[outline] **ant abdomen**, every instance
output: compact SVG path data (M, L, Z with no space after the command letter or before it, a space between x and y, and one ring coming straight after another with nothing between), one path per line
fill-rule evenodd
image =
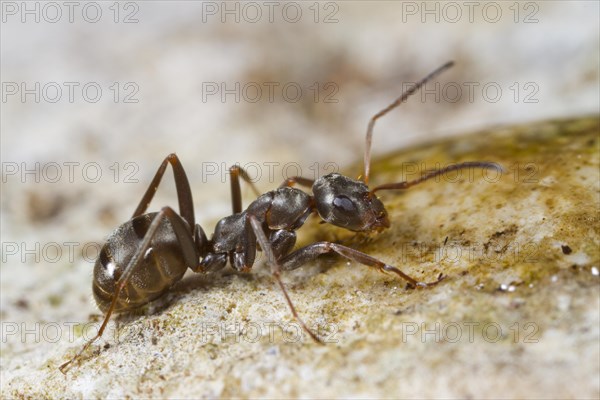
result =
M145 253L140 268L135 269L126 284L120 292L113 312L121 312L141 306L159 297L170 288L173 284L181 279L188 267L185 262L180 244L168 220L163 218L149 248ZM144 238L151 222L158 213L148 213L135 218L121 225L111 234L102 248L94 267L93 294L99 309L104 312L109 308L114 295L117 291L116 285Z

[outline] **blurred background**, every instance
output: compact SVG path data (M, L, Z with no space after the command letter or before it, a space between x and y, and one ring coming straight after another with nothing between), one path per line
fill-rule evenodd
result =
M418 80L450 59L457 65L376 124L373 146L374 157L406 145L492 126L595 113L599 110L599 3L591 1L514 2L211 2L188 1L44 3L3 1L2 6L1 72L2 88L1 123L2 190L1 219L2 251L0 313L3 321L82 321L97 310L90 300L91 266L98 248L87 244L101 243L109 232L129 217L161 161L170 151L179 154L193 189L197 219L208 231L231 210L227 169L236 162L247 168L262 192L277 186L285 177L301 174L311 178L362 160L367 120L399 95L407 84ZM3 337L2 350L3 375L9 360L52 349ZM177 204L169 172L151 207ZM245 205L252 199L251 191L245 190Z

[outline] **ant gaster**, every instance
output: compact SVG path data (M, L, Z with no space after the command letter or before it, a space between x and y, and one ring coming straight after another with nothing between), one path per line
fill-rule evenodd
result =
M444 279L441 273L436 281L427 283L418 281L396 268L357 250L332 242L318 242L293 251L296 240L296 232L315 211L324 222L357 232L380 231L390 226L386 209L375 193L382 190L404 189L450 171L467 168L482 168L501 169L500 165L489 162L465 162L427 173L413 181L383 184L372 189L368 187L372 133L375 121L399 105L428 81L454 64L448 62L414 85L391 104L371 118L368 125L364 161L364 175L361 180L355 180L337 173L332 173L315 180L299 177L288 178L280 187L257 197L246 210L242 210L240 177L255 189L244 170L236 166L230 168L233 214L220 220L211 239L207 238L202 228L195 221L191 190L184 168L175 154L168 155L162 163L132 217L111 234L102 248L94 268L93 292L97 305L106 315L96 336L87 342L73 358L59 367L62 373L103 333L112 314L133 309L160 297L182 278L188 267L194 272L207 273L221 269L229 262L235 270L249 272L254 264L258 244L265 254L273 277L280 287L292 313L307 333L316 341L321 342L299 317L280 277L280 272L293 270L326 253L336 253L352 261L373 267L382 272L392 272L405 279L410 287L429 287ZM171 207L163 207L159 212L145 213L155 193L168 164L172 165L179 205L179 215ZM292 186L296 184L312 188L313 196Z

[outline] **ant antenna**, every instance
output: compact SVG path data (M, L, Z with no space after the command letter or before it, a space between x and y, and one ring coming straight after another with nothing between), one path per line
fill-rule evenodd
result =
M372 194L380 190L385 190L406 189L417 184L444 174L448 172L464 169L472 168L493 169L501 173L505 171L501 165L491 162L482 162L476 161L474 162L465 162L457 164L453 164L441 169L430 171L426 173L422 176L414 180L395 183L389 183L380 185L372 189L369 194Z
M366 147L364 157L364 176L363 180L368 186L370 166L370 157L372 140L373 128L376 120L398 106L410 96L423 86L423 85L442 72L454 65L454 61L449 61L432 72L405 92L391 104L376 114L370 119L368 126L366 138Z

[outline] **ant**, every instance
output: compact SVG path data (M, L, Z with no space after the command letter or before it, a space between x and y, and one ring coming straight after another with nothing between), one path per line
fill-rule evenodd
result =
M106 314L97 335L86 343L74 357L59 367L63 374L104 331L112 314L134 309L162 296L181 279L188 268L197 273L208 273L222 269L229 262L236 271L249 272L254 264L258 244L266 256L271 273L280 288L293 315L311 338L320 343L320 339L305 324L298 314L280 277L281 272L298 268L322 254L334 253L383 272L391 272L408 282L409 287L428 287L438 284L444 277L441 273L434 282L420 282L395 267L354 249L333 242L318 242L293 251L296 240L296 231L302 226L310 215L316 212L323 222L357 232L381 231L391 226L386 209L374 193L384 190L405 189L450 171L468 168L503 169L500 165L489 162L464 162L427 173L416 180L385 184L369 189L370 152L373 128L376 120L398 106L427 82L454 64L450 61L432 72L405 92L391 104L371 118L368 125L364 158L364 176L359 181L337 173L332 173L314 180L298 176L287 178L279 188L260 195L244 170L237 166L231 167L232 214L218 221L211 240L195 221L191 189L183 166L175 154L168 155L163 161L130 220L118 227L108 238L101 250L94 268L93 292L98 308ZM179 215L170 207L163 207L159 212L145 213L166 170L167 164L172 166L179 205ZM239 178L252 186L258 197L243 211ZM294 187L295 184L312 188L312 195Z

